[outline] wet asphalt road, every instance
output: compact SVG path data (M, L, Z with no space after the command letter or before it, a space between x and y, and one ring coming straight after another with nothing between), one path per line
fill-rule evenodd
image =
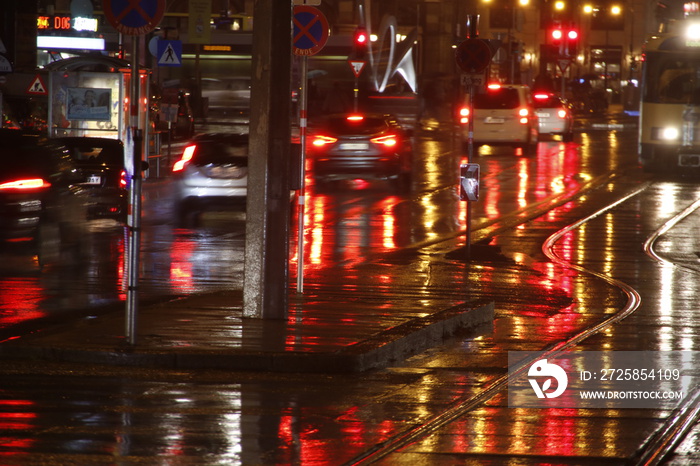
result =
M563 237L553 248L562 259L628 283L642 295L641 305L628 317L580 341L575 350L697 350L697 253L700 249L695 227L699 215L692 215L658 239L657 252L683 268L653 260L642 250L645 239L671 216L696 200L699 187L687 180L656 180L636 169L633 131L593 131L577 135L576 143L543 142L535 158L517 157L507 150L482 153L476 161L482 164L482 198L473 204L475 248L470 262L451 252L462 245L466 206L456 199L453 181L459 161L450 140L421 139L424 166L410 197L398 196L385 186L359 183L312 197L307 230L309 275L341 267L346 274L367 261L388 265L399 257L415 265L409 280L464 287L466 294L494 299L497 316L492 326L416 356L390 369L351 376L337 375L230 373L210 371L163 371L3 362L0 372L0 464L338 464L360 462L371 449L378 464L625 464L670 415L668 409L513 409L504 390L485 391L506 372L508 351L541 350L607 318L625 305L626 297L616 287L594 275L553 264L542 252L542 243L556 231L637 189L643 191ZM143 243L145 294L189 293L242 282L242 219L213 214L196 230L173 230L168 209L168 190L167 180L148 186ZM18 254L4 255L1 270L3 316L8 324L82 306L88 307L120 298L120 229L101 224L90 242L96 254L86 267L70 264L37 274L30 259ZM401 445L411 432L459 406L466 406L459 416ZM698 464L696 432L681 445L674 464Z

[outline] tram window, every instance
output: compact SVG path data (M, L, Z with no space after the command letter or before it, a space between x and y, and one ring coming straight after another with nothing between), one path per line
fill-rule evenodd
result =
M666 59L650 60L645 96L645 101L663 103L700 103L700 63L692 62L688 60Z
M688 100L692 92L694 78L691 70L687 69L680 69L666 70L661 76L659 80L659 97L662 102L684 102Z

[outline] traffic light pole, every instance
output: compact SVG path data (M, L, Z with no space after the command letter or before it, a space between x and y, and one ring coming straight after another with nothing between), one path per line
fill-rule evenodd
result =
M364 26L358 26L355 31L353 37L353 44L352 59L359 61L364 61L367 51L368 44L370 40L367 31ZM355 78L354 83L353 111L357 112L359 108L359 76L362 69L354 71Z
M359 103L359 78L360 77L356 76L354 82L354 93L353 106L353 110L354 112L358 112Z

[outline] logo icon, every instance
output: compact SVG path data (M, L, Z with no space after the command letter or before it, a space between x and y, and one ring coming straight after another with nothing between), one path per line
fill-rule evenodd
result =
M529 381L538 398L555 398L561 395L565 390L568 383L568 378L566 372L559 365L552 363L548 363L546 359L542 359L535 362L528 371ZM556 389L552 392L548 392L552 384L552 379L555 379L557 383ZM540 386L537 378L547 377Z

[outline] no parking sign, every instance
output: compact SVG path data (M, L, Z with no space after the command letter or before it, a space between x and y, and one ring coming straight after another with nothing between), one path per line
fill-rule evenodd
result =
M312 6L302 5L294 6L293 23L293 53L296 55L309 56L314 55L320 51L326 44L329 34L329 26L324 14L319 10Z
M119 32L126 35L142 35L150 32L154 30L163 18L165 11L165 0L103 0L103 8L106 18L111 25Z

